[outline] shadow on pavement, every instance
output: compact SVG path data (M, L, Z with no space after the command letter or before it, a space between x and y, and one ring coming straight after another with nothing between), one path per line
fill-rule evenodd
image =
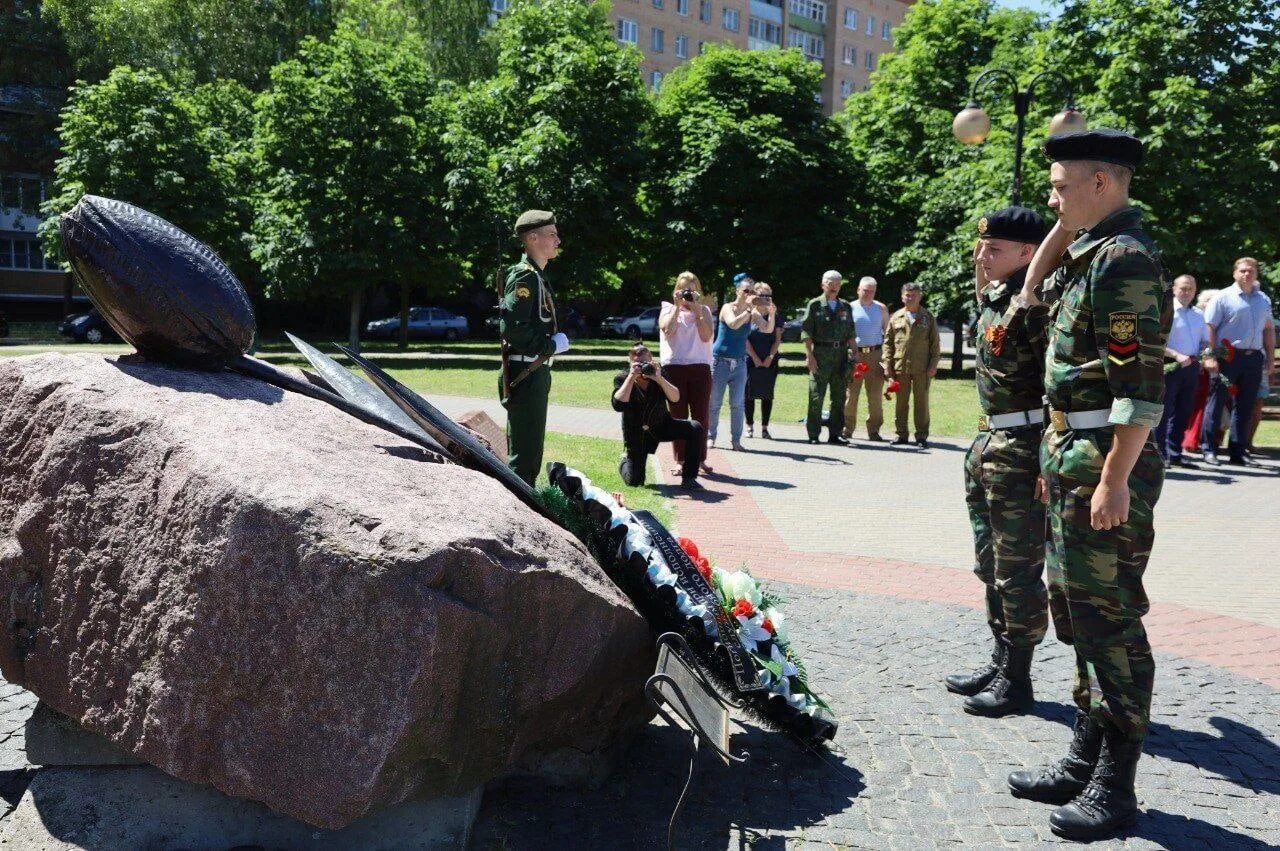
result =
M756 487L773 490L790 490L796 487L793 483L768 480L735 477L716 472L704 473L700 476L700 480L733 484L745 487Z
M1166 812L1156 809L1147 809L1140 812L1137 823L1123 837L1145 839L1171 851L1182 851L1186 849L1201 849L1207 847L1215 849L1263 849L1271 847L1254 838L1202 820Z
M579 851L590 849L652 849L666 847L668 822L686 779L691 757L687 732L654 723L641 732L616 773L594 790L555 789L540 780L514 780L487 792L470 847L480 850L547 848L549 841ZM678 848L784 848L769 833L799 830L846 810L865 787L861 773L833 754L825 754L838 768L823 761L783 735L745 724L732 738L732 751L749 750L751 757L745 765L726 766L705 750L699 755L689 795L675 829Z

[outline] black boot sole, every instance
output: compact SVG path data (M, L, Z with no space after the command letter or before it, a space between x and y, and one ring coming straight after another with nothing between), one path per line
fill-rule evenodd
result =
M963 710L968 714L980 717L998 718L1013 715L1021 715L1030 714L1034 708L1034 698L1024 703L1007 704L989 709L971 706L966 703Z
M1083 842L1090 842L1115 836L1132 828L1136 822L1138 813L1134 811L1118 821L1106 826L1090 829L1068 830L1059 829L1055 824L1050 824L1051 830L1055 835L1065 839Z
M1030 790L1024 790L1009 783L1010 793L1013 797L1057 806L1063 805L1070 802L1084 789L1086 784L1081 784L1080 788L1071 792L1053 793L1037 793Z
M995 677L994 673L992 677L985 679L975 688L962 688L954 685L944 680L944 684L948 692L967 697L971 697L983 691Z

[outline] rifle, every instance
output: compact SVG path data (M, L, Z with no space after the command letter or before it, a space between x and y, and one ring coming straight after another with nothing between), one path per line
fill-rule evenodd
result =
M495 286L501 313L502 307L501 303L505 295L505 285L502 272L502 251L501 222L496 218L494 222L495 234ZM500 337L501 371L500 402L504 407L508 402L513 385L510 379L509 356L509 347L504 335Z

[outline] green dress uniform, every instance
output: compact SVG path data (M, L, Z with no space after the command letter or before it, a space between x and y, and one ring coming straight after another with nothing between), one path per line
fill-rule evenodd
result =
M846 375L849 370L849 346L855 335L855 327L849 302L837 298L835 308L830 307L825 296L812 299L807 305L805 316L802 322L802 339L812 340L816 368L809 380L809 392L806 425L809 439L814 442L819 439L824 396L830 391L829 440L835 443L843 430L843 414L846 390Z
M1077 671L1074 695L1077 705L1087 712L1091 701L1089 668L1095 673L1101 692L1101 715L1126 737L1140 743L1147 731L1155 664L1141 619L1149 607L1142 580L1154 539L1153 512L1163 484L1163 464L1154 443L1147 441L1128 479L1131 501L1128 522L1116 528L1095 531L1091 525L1091 500L1114 439L1113 425L1158 425L1163 412L1163 355L1168 332L1168 304L1162 264L1154 243L1142 230L1140 211L1126 206L1079 236L1068 248L1064 262L1049 283L1059 296L1048 314L1049 334L1045 382L1051 421L1042 445L1041 462L1048 489L1053 551L1051 583L1066 602L1069 632L1058 637L1076 647Z
M551 356L556 351L552 336L558 332L554 296L544 273L528 256L523 255L520 262L508 268L504 297L501 302L501 334L508 351L509 377L512 383L541 357L547 358L510 390L510 396L504 402L508 415L508 462L510 467L531 486L535 484L542 463L549 395L551 386Z

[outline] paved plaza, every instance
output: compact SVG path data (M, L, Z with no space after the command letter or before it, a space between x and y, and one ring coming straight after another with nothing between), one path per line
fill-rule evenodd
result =
M724 567L746 566L786 597L791 632L818 688L829 697L841 725L834 752L824 760L743 717L732 747L751 752L748 764L727 769L705 754L697 766L689 802L677 826L678 847L711 849L996 847L1057 842L1048 829L1049 807L1012 798L1004 785L1008 771L1060 757L1070 737L1069 650L1049 636L1035 660L1036 711L1030 716L994 720L969 717L940 684L945 673L979 662L985 635L960 483L964 443L943 439L926 451L862 444L849 448L805 444L799 425L776 424L777 441L748 440L749 453L714 452L706 492L693 497L672 491L679 533L693 538ZM1269 516L1280 497L1280 470L1266 468L1172 473L1157 510L1157 543L1146 583L1154 605L1147 621L1158 665L1152 728L1137 778L1143 813L1129 836L1096 847L1255 848L1280 847L1280 595L1274 575L1280 528ZM514 780L487 794L473 838L474 849L640 849L665 847L667 822L689 769L687 734L655 722L641 735L611 779L591 791L557 789L536 781ZM30 693L0 683L0 792L11 809L33 774L22 751L22 725L35 703ZM617 415L610 411L553 407L548 427L561 432L617 437ZM502 409L487 399L445 398L435 400L452 416L481 407L501 422Z

